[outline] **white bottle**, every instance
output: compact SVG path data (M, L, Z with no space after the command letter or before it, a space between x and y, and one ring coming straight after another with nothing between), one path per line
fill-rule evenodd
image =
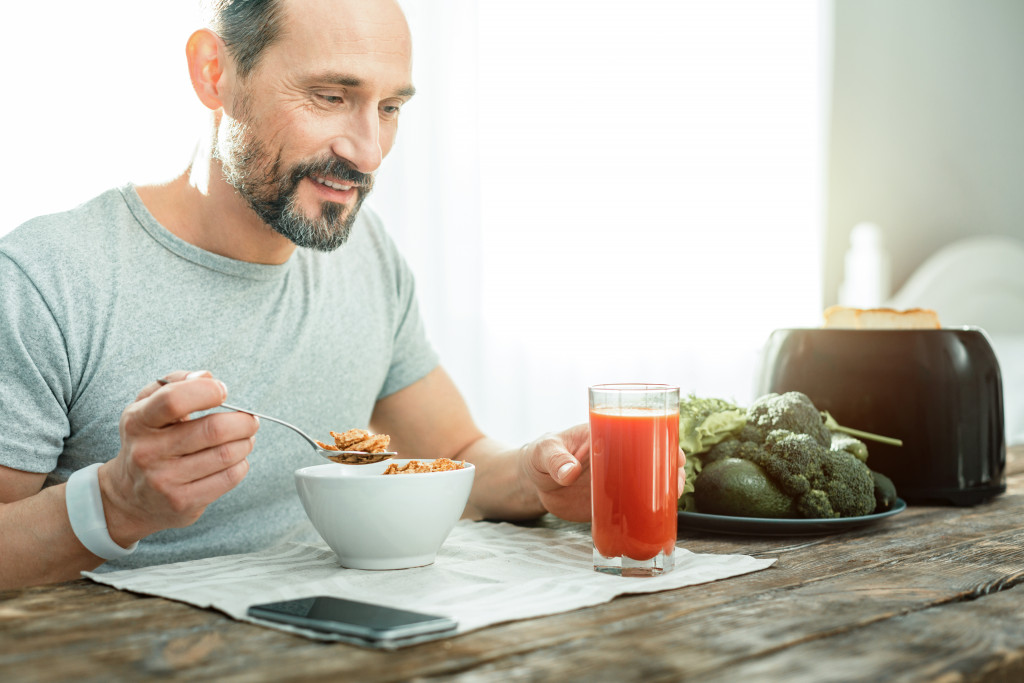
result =
M844 279L839 289L838 301L840 305L861 308L881 307L891 294L891 268L889 255L884 245L882 231L878 225L866 222L857 224L850 233L850 245L845 254L844 265Z

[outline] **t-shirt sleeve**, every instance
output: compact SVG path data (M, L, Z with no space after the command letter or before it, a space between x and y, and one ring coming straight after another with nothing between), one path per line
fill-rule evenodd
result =
M405 260L398 256L398 267L396 272L397 294L397 304L394 319L394 342L392 359L387 376L378 398L383 398L421 379L437 366L439 361L437 353L428 339L416 296L415 279Z
M65 340L51 310L35 284L9 256L0 251L0 384L0 465L29 472L46 473L54 469L70 430L67 407L70 379Z

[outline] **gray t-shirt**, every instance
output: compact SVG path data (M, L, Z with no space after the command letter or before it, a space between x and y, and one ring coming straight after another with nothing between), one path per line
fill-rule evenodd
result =
M281 418L321 440L329 440L329 431L367 426L376 401L420 379L437 365L437 355L427 340L416 303L413 276L375 215L364 205L346 246L327 254L300 248L282 265L253 264L210 253L180 239L157 223L131 185L105 193L71 211L32 219L0 240L0 464L21 470L47 474L46 486L66 481L71 472L92 463L110 460L119 452L118 417L144 385L174 370L209 370L228 386L228 402ZM295 492L293 473L299 467L324 463L300 437L284 427L263 420L250 458L250 472L239 486L210 505L196 524L151 535L127 560L104 564L106 570L250 551L289 539L316 539Z

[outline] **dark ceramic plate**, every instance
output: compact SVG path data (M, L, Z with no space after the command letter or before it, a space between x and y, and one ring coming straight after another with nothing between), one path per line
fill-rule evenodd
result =
M828 519L778 519L738 517L678 511L678 528L715 533L762 536L817 535L842 532L879 521L902 512L906 507L906 503L901 499L897 499L892 509L885 512L863 516Z

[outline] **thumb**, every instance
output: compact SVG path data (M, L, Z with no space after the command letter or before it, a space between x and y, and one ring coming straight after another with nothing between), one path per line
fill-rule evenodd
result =
M564 486L573 483L580 475L582 471L582 467L578 460L566 451L562 456L553 458L555 470L551 475L556 482Z
M590 435L589 424L583 423L561 432L558 436L559 442L559 448L552 458L553 462L552 478L557 482L563 485L567 485L576 481L589 465L590 447Z
M551 490L573 483L580 475L583 469L579 459L569 452L559 435L547 435L527 446L527 464L530 478L540 490Z

